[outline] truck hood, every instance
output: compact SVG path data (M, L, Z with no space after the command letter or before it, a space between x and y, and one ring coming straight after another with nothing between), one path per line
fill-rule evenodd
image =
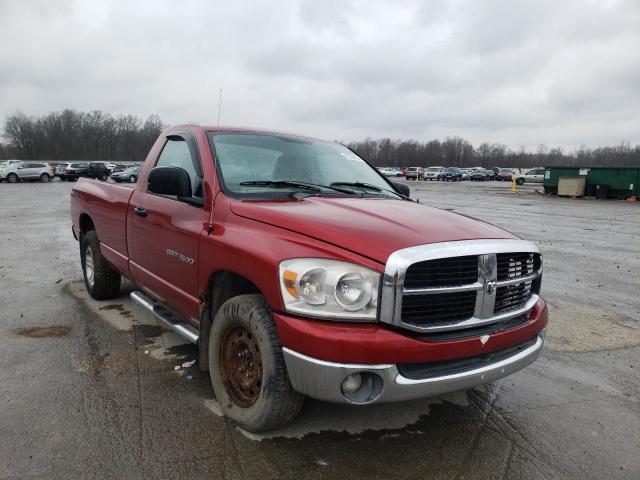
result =
M390 254L397 250L413 246L432 243L476 239L492 239L515 238L512 234L492 225L475 219L436 208L401 200L366 197L356 198L305 197L307 198L275 201L231 201L231 209L236 215L292 231L333 244L385 264Z

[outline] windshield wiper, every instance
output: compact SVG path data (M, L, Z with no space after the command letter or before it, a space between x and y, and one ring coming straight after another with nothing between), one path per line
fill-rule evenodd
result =
M264 186L278 188L284 188L291 187L314 191L318 192L322 191L321 188L315 186L302 183L294 181L245 181L240 183L241 186Z
M350 186L359 188L372 190L378 192L386 192L391 193L398 196L403 199L408 200L414 202L411 198L396 191L382 188L372 184L361 182L332 182L331 187L336 185L341 186L351 187Z
M241 186L270 186L276 188L285 188L289 187L300 188L312 191L321 192L323 188L348 194L357 194L350 189L344 189L328 185L317 184L308 182L301 181L271 180L273 181L264 180L262 181L245 181L240 183Z

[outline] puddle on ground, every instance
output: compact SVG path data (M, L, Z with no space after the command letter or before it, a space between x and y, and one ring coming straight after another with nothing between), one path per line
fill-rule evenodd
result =
M53 326L31 327L24 328L20 328L14 332L18 335L33 338L40 338L59 337L68 336L71 332L71 328L66 326L55 325Z
M240 432L249 439L256 441L278 438L295 438L300 439L309 434L325 432L344 432L355 435L368 431L396 430L418 422L420 418L429 415L432 406L446 403L461 406L469 406L467 394L463 391L437 397L399 403L389 403L366 406L359 406L335 404L307 399L301 413L294 422L277 431L258 434L251 433L237 427ZM208 409L218 416L224 416L217 400L209 399L204 402ZM424 432L417 431L412 433L420 434Z
M551 350L562 352L590 352L640 346L640 329L624 325L627 317L615 311L562 302L549 302L549 321L545 346Z
M123 305L121 304L108 304L110 305L106 305L99 308L99 310L103 311L105 310L109 311L110 310L116 310L120 312L124 311L125 309Z
M98 301L91 298L87 292L83 282L73 282L66 285L66 291L85 306L100 319L118 330L133 332L137 346L154 359L181 363L187 357L193 357L197 351L193 345L178 335L162 327L155 317L128 298L129 291L123 289L122 296L115 300Z

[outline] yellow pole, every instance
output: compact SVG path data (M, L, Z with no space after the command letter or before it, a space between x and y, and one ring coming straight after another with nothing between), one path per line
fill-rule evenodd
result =
M515 177L515 173L513 173L512 176L512 183L511 192L513 193L517 193Z

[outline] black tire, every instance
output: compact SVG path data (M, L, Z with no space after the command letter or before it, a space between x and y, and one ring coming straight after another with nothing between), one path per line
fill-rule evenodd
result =
M525 183L525 179L523 178L520 178L516 179L516 184L519 185L523 185Z
M101 173L103 174L100 174L99 179L103 181L106 181L108 177L109 176L105 173Z
M50 175L44 173L40 175L40 181L43 183L47 183L51 181L51 179Z
M10 183L17 183L19 179L17 175L15 173L11 173L7 175L7 181Z
M129 178L129 183L135 183L137 182L137 178L133 175L132 174Z
M304 401L304 396L293 390L289 380L280 344L269 306L261 294L247 294L232 298L222 305L215 316L209 337L208 347L209 369L213 390L224 414L247 431L258 432L273 430L285 425L298 415ZM235 372L237 368L247 372L239 375L257 377L255 386L246 386L238 393L239 384L232 379L225 379L231 372ZM232 346L251 344L255 346L240 351L241 356L250 358L251 362L245 370L247 360L236 360L231 364L229 353L237 351Z
M120 292L121 276L117 271L113 270L101 253L99 242L96 232L92 230L83 235L80 242L81 258L81 262L86 289L93 299L98 300L104 300L118 297ZM87 263L88 257L92 259Z

